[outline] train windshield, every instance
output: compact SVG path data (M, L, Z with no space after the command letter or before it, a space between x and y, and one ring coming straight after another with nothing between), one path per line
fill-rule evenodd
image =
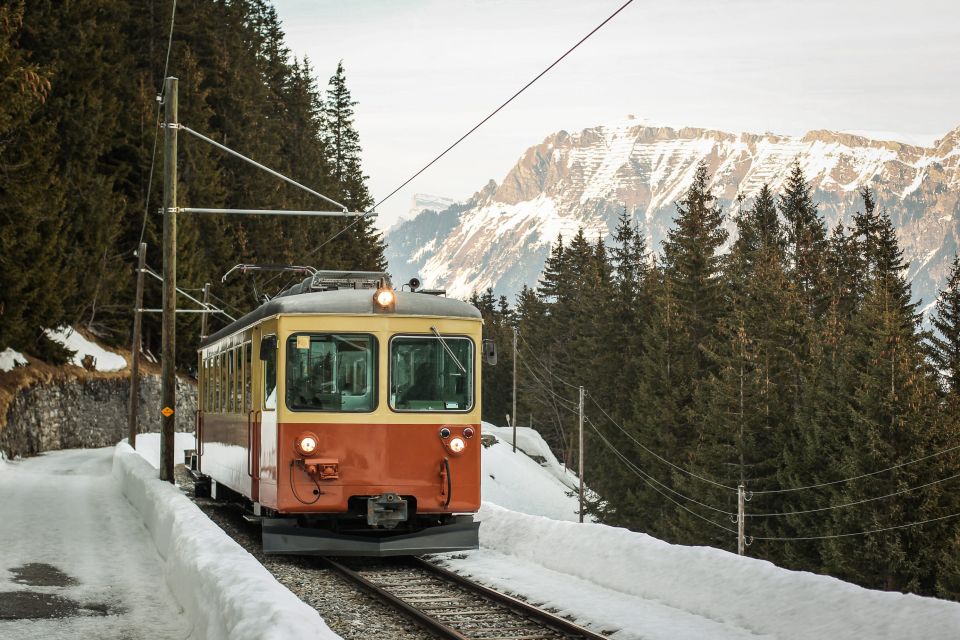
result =
M363 334L295 334L287 339L286 370L286 403L289 410L300 411L372 412L376 407L375 386L376 339L372 336Z
M390 355L391 368L390 393L390 408L400 411L469 411L473 404L474 368L473 364L474 350L472 340L464 337L443 336L442 340L437 337L413 336L396 336L391 340Z

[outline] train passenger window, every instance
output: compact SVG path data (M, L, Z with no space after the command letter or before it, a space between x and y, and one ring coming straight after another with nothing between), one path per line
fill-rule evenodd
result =
M372 412L376 406L376 341L373 336L364 334L295 334L287 339L286 380L286 403L288 408L295 411Z
M233 413L236 409L235 401L236 373L236 367L235 363L236 357L236 350L232 349L227 352L227 413Z
M396 336L391 340L390 407L399 411L469 411L473 405L474 344L466 337L443 336L443 341L433 336Z
M218 355L212 357L212 386L211 384L213 395L213 411L219 413L221 408L220 397L221 382L220 369L220 356Z
M222 353L218 355L219 365L219 388L220 392L218 401L219 407L221 413L227 413L228 409L226 400L227 396L228 382L228 373L226 359L226 353Z
M244 359L244 410L249 412L252 408L252 387L251 383L252 371L252 346L250 342L246 342L243 347Z
M264 380L263 393L263 403L264 409L276 409L277 403L276 398L277 376L277 354L276 350L270 350L266 358L262 362L263 382Z

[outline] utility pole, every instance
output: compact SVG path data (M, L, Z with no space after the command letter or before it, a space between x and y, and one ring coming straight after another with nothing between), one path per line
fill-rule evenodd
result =
M174 444L176 396L175 342L176 336L176 251L177 151L178 103L178 78L169 76L164 82L164 179L163 202L163 296L161 413L160 479L173 483L174 479Z
M207 336L207 320L208 314L204 312L201 316L201 322L200 341L204 340ZM204 309L208 309L208 304L210 284L208 281L203 288L203 295L202 304Z
M583 428L584 422L584 387L580 385L579 390L579 490L579 520L582 524L584 520L584 432Z
M129 404L128 425L128 444L135 449L138 429L139 394L139 364L141 348L142 304L143 299L144 277L146 250L146 243L140 243L138 251L138 263L135 300L133 334L131 353L131 370Z
M513 326L512 350L513 360L513 383L512 397L513 437L513 452L516 453L516 443L517 439L516 435L517 409L517 327Z
M745 487L742 483L738 485L738 513L737 517L738 531L738 555L745 555Z

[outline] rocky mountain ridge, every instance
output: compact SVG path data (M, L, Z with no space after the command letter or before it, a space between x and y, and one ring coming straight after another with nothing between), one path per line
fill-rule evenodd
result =
M765 182L778 190L794 161L800 161L829 227L841 219L848 221L860 206L857 191L863 184L871 187L896 224L917 298L929 304L946 275L960 236L960 126L927 147L824 130L811 131L801 136L725 132L704 128L655 126L630 119L615 124L585 129L575 134L560 130L527 150L499 184L491 180L464 204L455 204L441 211L428 210L392 228L386 236L391 271L401 280L415 273L431 286L446 287L450 295L460 297L488 287L511 297L525 284L535 285L550 247L560 232L567 239L582 226L589 237L609 237L624 206L645 232L652 247L658 247L672 223L676 202L689 184L698 163L705 159L712 174L711 187L731 214L738 195L751 199Z

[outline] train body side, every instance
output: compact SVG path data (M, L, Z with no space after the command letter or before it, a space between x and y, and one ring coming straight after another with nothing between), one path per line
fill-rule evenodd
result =
M352 498L396 494L408 500L417 514L473 513L480 507L480 353L482 322L478 318L384 315L283 314L266 319L200 350L201 408L199 419L199 470L217 482L248 498L259 509L268 509L277 514L341 514L350 511ZM363 334L375 338L376 407L370 412L297 411L286 405L287 340L301 334ZM390 340L395 336L433 336L431 326L447 338L468 338L473 344L472 404L467 411L396 411L390 407ZM268 336L277 336L275 401L271 403L264 385L271 364L260 359L260 343ZM296 439L307 432L317 436L317 450L306 457L296 450ZM462 453L451 450L450 441L459 437L467 444ZM321 466L317 474L306 473L307 463ZM210 362L220 362L222 366L211 370ZM443 428L450 434L441 437Z

